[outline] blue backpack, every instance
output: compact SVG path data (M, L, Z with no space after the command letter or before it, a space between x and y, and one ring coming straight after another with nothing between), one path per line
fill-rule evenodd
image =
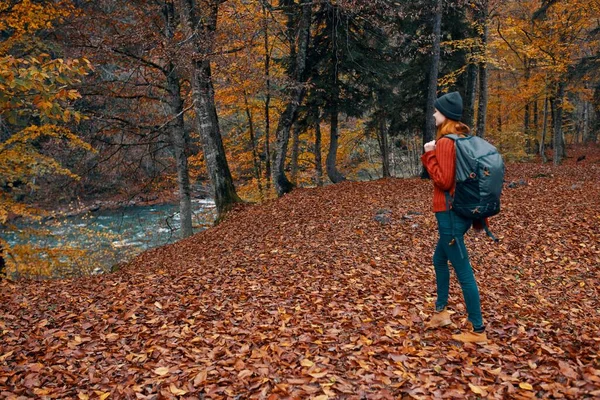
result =
M485 218L498 214L500 210L500 198L503 186L505 167L503 160L497 149L487 141L477 136L467 136L463 137L454 134L444 136L455 141L456 157L456 184L454 197L450 196L449 192L446 192L447 204L458 214L468 219L482 221L484 229L492 239L497 240L491 233L484 222Z

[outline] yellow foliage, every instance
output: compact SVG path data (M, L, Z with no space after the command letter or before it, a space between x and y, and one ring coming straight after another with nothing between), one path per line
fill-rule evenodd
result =
M490 69L490 97L488 105L488 130L493 136L497 135L503 147L510 143L506 150L517 158L523 158L518 147L527 140L541 140L541 117L538 121L537 137L525 137L528 133L524 131L524 116L526 107L529 106L530 118L529 122L531 130L533 123L533 105L536 101L540 113L546 96L553 96L559 81L569 81L567 90L589 100L589 90L584 90L585 80L574 80L569 78L569 71L585 57L595 53L600 43L591 33L597 26L596 22L600 17L600 5L586 0L576 0L568 2L555 2L549 7L544 15L534 18L534 14L540 9L542 2L538 0L525 2L513 0L499 3L495 12L498 14L496 29L490 29L489 52L494 67ZM565 100L565 110L571 106Z
M72 101L80 98L80 94L70 87L92 68L86 58L70 60L54 58L40 50L39 41L35 35L39 31L52 29L53 23L69 15L73 9L69 2L63 1L41 3L28 0L0 1L0 32L9 32L0 45L0 120L4 124L3 128L8 134L8 139L0 143L0 186L8 189L0 192L0 223L4 231L15 231L15 227L7 224L10 218L38 219L45 214L42 210L17 202L12 196L15 182L29 190L36 189L35 178L47 174L59 174L78 179L75 175L53 158L42 153L36 143L42 138L63 142L72 147L91 151L91 147L62 124L81 121L82 116L71 107ZM3 241L2 246L6 252L9 273L24 269L35 275L52 276L54 268L63 269L65 264L73 265L89 256L83 256L84 249L35 247L26 240L11 248ZM13 54L28 54L20 58ZM18 52L11 50L18 48Z

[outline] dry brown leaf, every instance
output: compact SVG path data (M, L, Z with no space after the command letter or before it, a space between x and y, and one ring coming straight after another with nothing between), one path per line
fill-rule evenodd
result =
M169 372L169 368L165 367L159 367L154 370L154 373L160 376L163 376L168 374Z
M174 395L178 396L182 396L186 394L187 392L187 391L177 388L177 386L173 383L171 383L169 387L170 392Z
M315 364L313 362L308 359L304 359L301 361L301 365L305 367L311 367Z
M522 382L518 384L520 388L525 390L532 391L533 389L532 385L528 383Z

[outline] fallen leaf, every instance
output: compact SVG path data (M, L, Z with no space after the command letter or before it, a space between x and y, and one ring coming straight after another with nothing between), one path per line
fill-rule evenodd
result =
M187 391L177 388L174 383L171 383L169 387L170 390L173 395L181 396L186 394L187 392Z
M563 361L559 361L558 364L559 364L560 372L565 376L568 378L575 380L579 379L578 375L575 370L573 370L569 364Z
M301 361L301 365L305 367L311 367L315 364L313 362L308 359L304 359Z
M207 371L205 370L201 370L195 377L193 383L194 387L197 387L206 382L207 378Z
M307 374L314 378L321 378L325 377L328 373L327 371L322 371L324 372L310 372Z
M487 393L482 387L469 383L469 386L471 390L472 391L476 394L482 395L486 397Z
M238 379L244 379L253 375L253 372L247 369L240 371L238 375Z
M165 367L159 367L154 370L154 374L155 373L160 376L163 376L168 374L169 372L169 368Z
M532 391L533 389L532 385L528 383L520 382L519 385L520 388L525 390Z

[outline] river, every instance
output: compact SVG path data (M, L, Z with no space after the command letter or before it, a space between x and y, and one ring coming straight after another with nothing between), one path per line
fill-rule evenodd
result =
M17 223L17 231L0 232L0 236L9 243L11 247L27 245L38 250L38 255L41 260L48 259L53 254L53 250L61 247L84 249L89 253L89 265L79 265L81 272L73 271L74 267L65 275L84 275L90 273L95 274L109 272L113 266L127 261L145 250L175 242L180 239L180 217L178 204L163 204L148 206L131 206L108 210L101 210L73 216L47 220L41 223ZM213 224L216 214L214 201L207 199L194 199L192 202L194 234L203 230ZM60 273L54 277L61 277L65 273Z

